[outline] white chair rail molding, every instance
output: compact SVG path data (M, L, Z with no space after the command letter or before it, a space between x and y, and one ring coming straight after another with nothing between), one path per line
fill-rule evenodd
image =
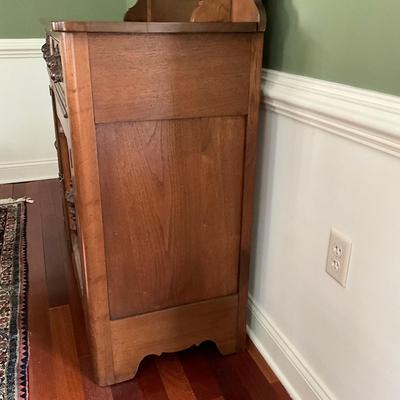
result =
M250 289L248 333L294 399L299 400L392 400L400 398L399 372L400 368L400 299L398 286L400 281L400 213L396 212L400 203L400 97L271 70L264 70L262 89L264 97L260 134L258 169L258 186L254 236L254 251ZM344 233L353 243L346 289L326 273L329 236L332 228Z

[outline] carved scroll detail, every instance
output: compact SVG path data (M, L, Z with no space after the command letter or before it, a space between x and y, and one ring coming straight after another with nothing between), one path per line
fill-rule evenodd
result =
M197 8L193 12L191 18L191 22L231 22L231 0L200 0Z

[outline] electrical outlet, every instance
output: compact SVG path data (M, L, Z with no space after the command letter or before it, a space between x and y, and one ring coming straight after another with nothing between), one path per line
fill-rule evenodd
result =
M344 287L346 287L347 280L352 246L351 240L341 233L332 228L331 230L329 244L327 262L326 268L326 272L340 284Z

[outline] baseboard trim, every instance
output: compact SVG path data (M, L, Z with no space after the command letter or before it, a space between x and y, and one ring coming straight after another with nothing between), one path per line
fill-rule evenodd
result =
M15 183L58 178L58 163L57 159L51 159L49 160L38 160L15 163L0 163L0 184Z
M272 320L268 317L254 301L250 297L248 307L249 310L247 331L250 338L277 376L293 400L336 400L316 374L288 340L279 330Z
M38 58L42 57L41 48L45 41L44 39L38 38L33 38L29 39L0 39L0 59L31 58Z
M318 128L388 154L400 157L400 97L356 88L349 86L271 70L264 69L262 82L263 104L270 111Z

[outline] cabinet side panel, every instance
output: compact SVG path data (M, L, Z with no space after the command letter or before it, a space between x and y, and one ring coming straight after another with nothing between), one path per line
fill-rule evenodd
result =
M237 292L240 241L245 117L221 117L162 121L109 124L97 126L97 140L107 268L110 311L113 319L140 314L235 293Z
M108 35L90 34L90 56L93 81L93 96L96 123L171 119L213 116L247 115L248 110L248 102L251 38L250 34L225 33L204 34L190 34Z

